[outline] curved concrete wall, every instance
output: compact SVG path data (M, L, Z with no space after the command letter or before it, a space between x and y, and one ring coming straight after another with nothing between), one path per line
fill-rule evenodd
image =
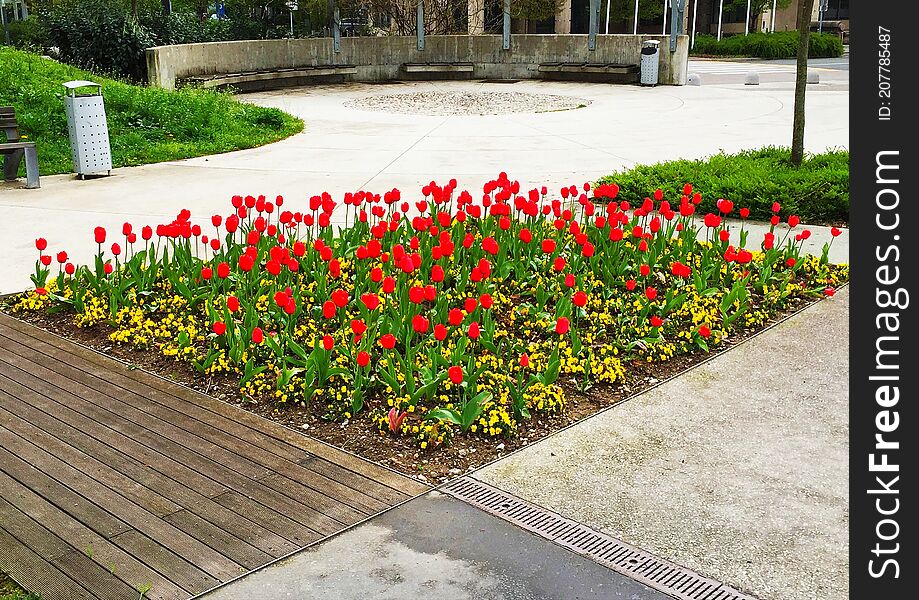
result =
M669 52L669 36L637 35L598 35L595 51L587 50L587 35L512 35L510 50L502 50L502 37L497 35L475 35L425 36L425 50L419 52L415 37L398 36L378 37L350 37L341 39L341 53L333 52L332 38L261 40L203 43L155 47L145 51L150 85L171 89L183 78L228 73L239 73L311 66L354 65L357 73L346 77L353 81L374 81L400 79L402 63L445 62L470 62L474 64L473 78L496 79L539 78L538 65L544 62L576 62L638 64L642 41L653 39L660 40L659 79L660 84L685 85L688 57L688 36L679 36L676 52Z

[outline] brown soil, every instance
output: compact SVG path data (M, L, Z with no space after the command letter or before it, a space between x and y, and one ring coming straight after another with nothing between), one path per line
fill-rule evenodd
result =
M110 330L104 325L83 329L75 327L67 314L25 313L17 316L38 326L103 353L282 424L373 461L432 484L437 485L542 439L580 420L627 399L708 359L725 351L762 330L744 331L722 343L717 350L677 356L667 362L650 364L639 362L627 364L626 380L614 386L597 386L582 394L571 381L558 380L564 389L568 405L562 414L551 415L539 414L519 425L515 436L502 439L465 434L456 436L449 445L420 450L411 438L382 434L370 419L364 418L342 423L325 420L314 410L295 404L279 406L269 400L254 402L240 395L237 382L229 378L206 378L188 364L175 361L152 351L143 352L113 344L106 338ZM788 310L772 319L766 327L789 317L815 301L798 299L790 302ZM368 401L365 410L377 408Z

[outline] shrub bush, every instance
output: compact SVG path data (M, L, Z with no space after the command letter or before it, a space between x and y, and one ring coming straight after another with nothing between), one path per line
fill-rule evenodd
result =
M651 195L655 189L661 188L668 199L680 198L683 183L692 183L694 188L703 192L703 200L698 210L702 213L716 211L715 202L722 197L751 208L751 218L767 220L772 216L771 207L774 201L780 202L783 215L796 214L806 223L848 223L849 205L849 172L847 151L832 151L807 157L799 169L792 167L789 161L790 151L786 148L767 147L733 154L721 153L702 160L676 160L648 166L641 166L603 178L600 183L614 182L620 186L620 197L631 202Z
M706 35L696 36L692 55L743 56L769 59L788 58L796 58L799 36L797 31L768 33L752 33L748 35L737 35L723 38L719 41L714 36ZM809 57L814 58L828 58L841 56L843 52L843 44L836 35L825 33L811 33L809 40Z

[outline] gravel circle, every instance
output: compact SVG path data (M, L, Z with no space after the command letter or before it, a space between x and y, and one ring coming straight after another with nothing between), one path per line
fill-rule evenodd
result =
M591 101L578 97L517 92L417 92L398 94L370 96L345 102L345 107L391 113L436 116L472 115L499 115L517 113L533 113L576 109L589 105Z

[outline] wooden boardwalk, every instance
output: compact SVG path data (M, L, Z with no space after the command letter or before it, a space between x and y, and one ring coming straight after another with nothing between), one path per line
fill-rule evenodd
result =
M428 489L417 482L250 413L126 365L0 313L0 568L42 599L137 599L144 588L148 599L186 599L298 549Z

